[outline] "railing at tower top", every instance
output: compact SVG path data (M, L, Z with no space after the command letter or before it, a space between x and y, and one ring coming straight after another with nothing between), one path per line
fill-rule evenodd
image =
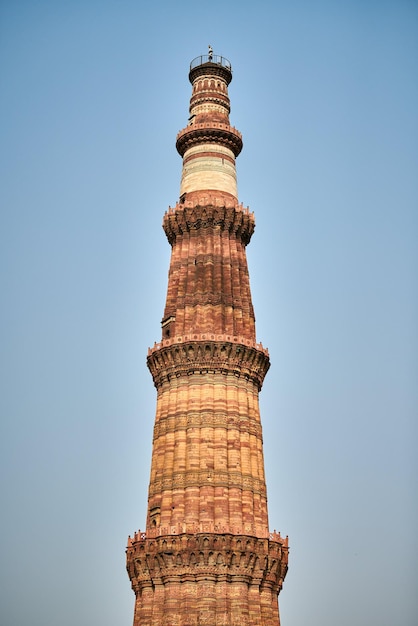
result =
M204 64L211 63L215 65L219 65L226 68L232 72L232 67L230 61L224 57L218 55L209 54L203 55L197 57L191 61L190 66L190 70L191 70L199 66Z

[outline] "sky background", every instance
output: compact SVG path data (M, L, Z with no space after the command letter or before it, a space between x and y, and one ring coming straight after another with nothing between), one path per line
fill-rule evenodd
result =
M3 0L0 5L0 366L0 498L0 621L3 626L126 626L132 624L134 597L124 566L127 535L144 528L156 394L146 363L147 348L160 339L170 253L161 225L164 211L178 199L182 161L174 148L176 133L187 124L190 91L188 63L211 46L232 62L231 121L243 134L245 148L237 161L239 198L255 212L256 232L247 250L259 339L269 348L272 364L260 397L271 528L290 536L290 567L280 599L282 626L414 626L418 623L417 316L418 154L418 2L408 1L331 1L185 2Z

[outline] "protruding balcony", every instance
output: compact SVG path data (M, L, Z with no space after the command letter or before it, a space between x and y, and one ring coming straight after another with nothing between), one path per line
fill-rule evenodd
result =
M215 123L203 123L190 125L179 132L176 139L176 149L182 157L188 149L197 145L207 143L213 143L225 146L231 150L237 158L243 147L242 135L238 130L228 124Z

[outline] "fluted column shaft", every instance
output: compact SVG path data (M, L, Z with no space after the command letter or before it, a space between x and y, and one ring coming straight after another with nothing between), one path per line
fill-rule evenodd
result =
M206 333L213 332L241 336L255 342L255 321L252 303L247 262L245 249L254 230L254 216L243 207L213 196L207 196L200 199L205 205L195 204L191 201L178 205L166 213L163 224L165 232L172 247L167 297L163 322L163 338L192 333Z
M256 341L255 320L251 296L246 249L255 228L254 216L238 202L235 161L242 148L242 136L229 122L230 105L228 87L233 75L230 65L223 57L207 56L193 63L189 76L192 87L188 125L177 135L176 146L183 160L179 202L164 215L163 228L172 249L161 341L148 351L147 363L157 392L157 403L145 530L128 539L127 568L136 597L134 626L279 626L277 598L287 571L288 543L275 531L269 533L262 433L259 406L259 393L270 364L268 351Z
M262 435L259 417L258 388L243 377L238 378L232 374L216 372L203 374L193 373L185 377L179 377L162 384L158 391L157 405L149 495L149 520L146 528L152 527L154 518L152 512L158 509L158 524L168 529L175 525L209 523L224 531L245 529L263 537L268 533L267 504L262 445Z

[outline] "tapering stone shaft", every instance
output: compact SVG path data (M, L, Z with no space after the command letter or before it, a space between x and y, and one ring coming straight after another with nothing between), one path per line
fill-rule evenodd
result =
M229 124L230 107L228 86L232 78L231 66L225 58L211 55L193 61L189 76L192 85L189 125L177 135L177 149L184 159L179 202L164 215L163 228L172 249L161 341L149 350L147 362L157 391L157 404L145 531L128 539L127 568L136 597L134 626L279 626L278 597L287 569L288 543L277 532L269 533L259 401L259 393L270 364L268 351L256 342L255 323L245 249L254 231L254 216L238 202L236 181L235 158L243 148L241 134Z

